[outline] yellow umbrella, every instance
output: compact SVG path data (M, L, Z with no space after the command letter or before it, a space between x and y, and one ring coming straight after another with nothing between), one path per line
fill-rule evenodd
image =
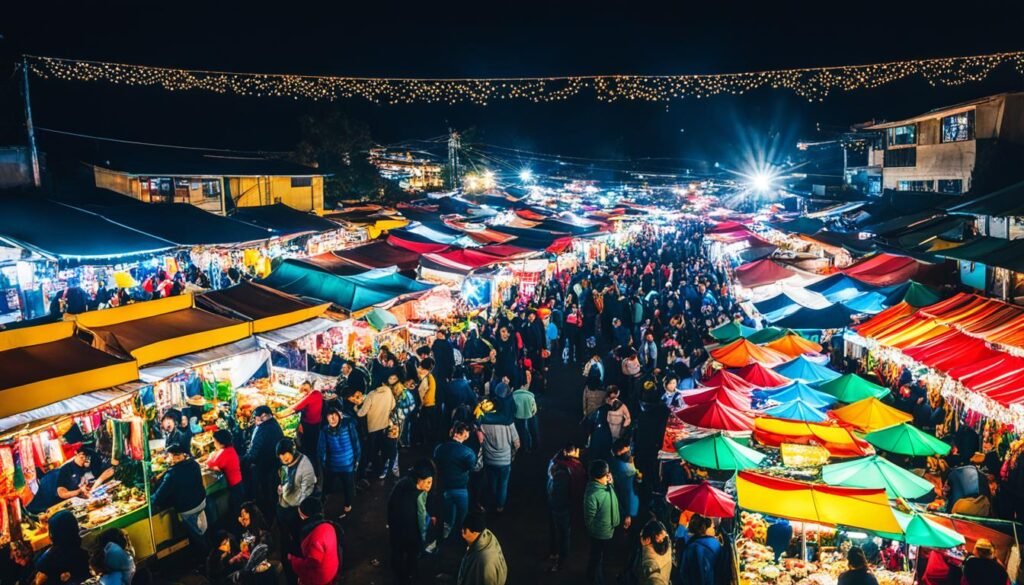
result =
M832 411L833 415L838 419L866 432L870 432L904 423L912 420L912 416L904 412L889 406L874 397L870 397Z

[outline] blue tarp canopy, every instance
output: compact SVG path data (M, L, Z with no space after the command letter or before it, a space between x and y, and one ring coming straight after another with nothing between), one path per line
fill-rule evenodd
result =
M233 245L270 239L276 235L272 231L208 212L189 204L177 203L171 204L131 205L104 208L100 213L110 220L133 229L185 246L206 245Z
M826 382L839 377L840 374L824 366L818 364L810 360L805 356L802 355L790 361L772 368L778 373L792 380L800 381L811 384L821 382Z
M838 402L832 395L815 389L803 382L796 381L777 389L769 391L757 391L756 396L760 397L762 396L774 401L785 404L795 401L799 401L810 407L817 409L826 408Z
M807 402L798 399L774 406L763 411L766 415L777 418L802 421L807 422L823 422L828 419L825 414L816 408L811 406Z
M887 296L880 291L868 291L850 299L842 302L842 304L855 313L876 314L888 307Z
M802 306L795 300L786 293L783 292L762 301L753 303L758 312L764 315L778 312L792 307L794 311L798 308Z
M301 211L280 203L269 205L237 208L230 218L269 231L276 236L323 232L342 229L340 225L311 213Z
M779 319L772 321L772 325L783 328L800 329L837 329L846 327L851 323L852 311L838 302L822 309L815 309L803 307Z
M806 289L821 294L828 300L832 302L847 300L856 296L863 292L874 290L875 287L852 278L841 273L836 273L806 287Z
M326 273L304 264L286 260L266 278L259 282L265 285L290 294L332 303L345 310L353 312L390 301L402 296L427 290L435 286L408 278L397 273L395 268L374 269L357 275L342 276Z

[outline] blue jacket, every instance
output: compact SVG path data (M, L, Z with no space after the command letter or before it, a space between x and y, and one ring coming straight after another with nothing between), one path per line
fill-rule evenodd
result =
M608 462L613 478L615 490L623 516L636 517L639 511L639 498L636 492L634 481L637 471L632 463L619 457L611 457Z
M248 449L241 459L243 470L251 466L256 477L261 479L276 478L281 464L276 453L277 444L283 437L282 429L276 419L270 419L253 428L253 436Z
M176 512L183 513L198 507L204 500L206 496L201 470L198 463L193 458L187 458L181 462L171 466L166 472L152 498L153 503L159 508L173 507Z
M354 472L360 460L361 449L356 422L354 418L343 415L337 428L333 428L325 424L320 434L317 449L317 458L321 466L327 471L336 473L341 472Z
M690 585L715 585L715 569L721 546L717 539L711 536L702 536L689 539L683 552L679 570L680 582Z
M444 490L467 488L470 473L476 467L477 457L473 450L465 445L453 440L449 440L437 446L434 451L433 456L437 466L439 479Z

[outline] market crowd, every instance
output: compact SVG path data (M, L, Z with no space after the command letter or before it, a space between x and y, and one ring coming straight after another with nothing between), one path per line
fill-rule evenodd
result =
M389 489L385 514L388 532L384 561L397 584L437 582L437 576L422 575L422 558L458 546L462 559L448 580L459 585L501 585L518 582L502 551L502 536L488 527L524 489L509 482L519 452L550 454L545 481L548 528L547 571L563 575L566 582L701 585L736 583L728 524L697 515L683 515L664 501L667 487L696 482L698 472L682 462L658 460L670 411L682 404L679 392L695 386L708 359L709 330L734 319L755 326L734 299L726 265L708 260L702 221L681 220L666 226L646 225L625 245L541 282L529 297L515 295L507 306L467 320L457 331L440 329L430 343L406 352L382 347L368 364L342 363L336 387L328 395L306 383L300 403L278 414L264 405L253 410L253 432L242 442L226 430L214 434L216 449L206 466L223 471L229 487L230 513L217 519L209 513L199 465L192 457L188 415L174 409L160 415L171 464L152 496L155 506L175 509L190 535L190 551L210 581L327 584L340 579L353 559L346 558L346 520L359 511L362 492ZM83 549L72 515L60 512L49 519L54 545L40 559L15 546L8 562L20 583L39 573L37 582L125 584L139 580L124 533L104 533L90 551ZM958 460L956 466L972 465L979 473L972 486L956 482L951 500L990 498L1005 493L1010 517L1024 499L1024 468L1014 455L1009 462ZM579 428L571 441L551 445L538 422L538 395L572 392L579 405ZM921 424L943 424L941 405L906 390L906 402ZM586 574L574 574L567 566L576 540L587 543ZM1005 585L991 580L991 565L969 573L964 564L963 579L971 585ZM567 368L578 374L578 386L557 388L549 383L554 370ZM278 419L298 412L301 424L295 440L285 437ZM851 572L879 561L857 547L849 553ZM965 430L956 435L958 454L982 451ZM871 585L870 572L841 577L840 585ZM929 461L930 473L949 473L950 461ZM612 557L627 569L620 575L604 575Z

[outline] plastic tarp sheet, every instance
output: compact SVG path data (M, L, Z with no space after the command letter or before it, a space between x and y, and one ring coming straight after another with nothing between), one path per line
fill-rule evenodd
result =
M802 400L795 400L783 403L764 410L762 414L781 419L811 422L822 422L828 419L822 411Z
M812 522L895 534L904 532L892 511L884 489L842 488L773 477L741 470L736 480L739 507L752 511L792 520Z
M789 333L782 337L765 345L765 347L779 352L790 357L794 358L807 353L820 353L823 349L821 345L793 333Z
M68 399L89 392L108 388L138 379L138 368L135 360L125 361L92 347L74 336L74 325L68 321L0 332L0 417L7 417Z
M267 230L278 236L284 236L332 231L343 229L339 224L310 213L300 211L282 203L277 203L272 205L245 207L237 208L230 217L235 220Z
M428 290L434 286L407 278L390 269L379 269L352 276L337 276L285 261L260 283L297 296L312 298L333 303L342 309L352 312L388 302L403 296Z
M730 342L742 337L742 339L753 333L755 329L743 325L734 321L730 321L709 331L711 337L720 342Z
M823 220L806 217L799 217L791 220L778 222L771 222L767 224L771 228L788 233L794 233L810 235L820 231L824 226Z
M887 286L913 279L919 273L921 262L909 257L882 253L866 259L843 270L846 275L866 283L876 286Z
M196 303L198 307L227 316L252 321L252 332L257 333L285 327L320 316L330 307L329 303L312 305L273 289L255 283L243 282L228 288L209 292L196 296Z
M710 351L711 358L727 367L738 368L754 363L760 363L768 365L778 365L788 360L789 356L773 350L758 346L745 339L741 338L728 344Z
M736 375L744 380L756 388L772 388L787 385L790 381L789 379L759 363L753 363L737 371Z
M182 203L155 205L131 205L104 208L102 215L114 222L183 246L208 245L234 245L265 240L277 236L271 229L263 228L205 211L190 204Z
M784 403L795 401L800 401L815 408L826 408L834 404L836 400L834 397L826 393L814 389L802 382L792 382L792 383L774 390L757 393L775 402Z
M70 413L82 412L94 409L130 394L132 391L118 387L95 391L71 397L48 405L11 415L0 419L0 434L16 431L20 428L38 421L57 417L66 416Z
M301 339L308 336L318 334L340 326L340 322L324 318L317 318L290 326L257 334L256 338L264 345L273 349L285 344Z
M797 329L840 329L850 325L854 313L839 302L828 307L819 309L803 307L771 323L775 326L779 327Z
M112 352L132 356L143 366L179 356L234 342L249 336L251 331L251 324L194 308L192 295L182 295L147 302L79 314L74 317L80 327L88 330L94 337L93 346Z
M802 355L794 359L783 364L772 368L778 373L792 380L801 381L807 383L811 383L826 382L839 377L839 373L824 366L813 362Z
M868 314L873 315L879 313L887 307L887 296L881 292L877 291L869 291L840 303L855 314Z
M255 337L247 337L238 341L183 355L173 357L166 360L140 369L140 379L149 383L160 381L190 369L249 353L259 353L261 349Z
M831 411L831 413L835 418L864 432L870 432L890 427L910 421L913 417L906 413L885 404L876 398L871 397Z
M451 243L446 243L438 242L414 233L403 229L392 230L387 237L387 243L393 246L419 254L434 253L442 251L450 247Z
M711 387L689 392L682 393L684 403L689 406L711 402L718 402L732 408L742 411L749 411L751 407L751 396L743 391L731 389L724 387Z
M712 430L717 430L736 433L749 432L753 427L753 418L749 413L728 406L719 402L711 401L687 407L675 413L681 421L701 429Z
M828 382L819 385L817 389L830 395L841 402L851 403L871 397L882 399L892 392L889 388L873 383L853 373L848 373Z
M734 374L726 370L719 370L710 377L700 382L702 386L711 387L722 387L738 391L748 392L754 388L751 384Z
M386 240L378 240L360 246L322 254L301 260L318 267L325 271L337 274L351 273L349 267L354 266L365 270L395 266L400 270L414 270L418 265L421 253L390 245Z
M915 499L920 498L934 491L934 485L929 481L877 455L828 465L822 467L822 479L828 485L861 488L883 488L890 499L898 498Z
M834 457L860 457L871 453L871 448L869 444L853 435L848 429L834 424L789 421L767 417L755 418L753 438L761 444L771 447L778 447L785 443L791 443L807 445L814 444L824 447Z
M773 283L795 276L797 273L790 269L786 268L771 260L766 258L742 265L736 268L735 272L736 278L743 286L750 288Z

